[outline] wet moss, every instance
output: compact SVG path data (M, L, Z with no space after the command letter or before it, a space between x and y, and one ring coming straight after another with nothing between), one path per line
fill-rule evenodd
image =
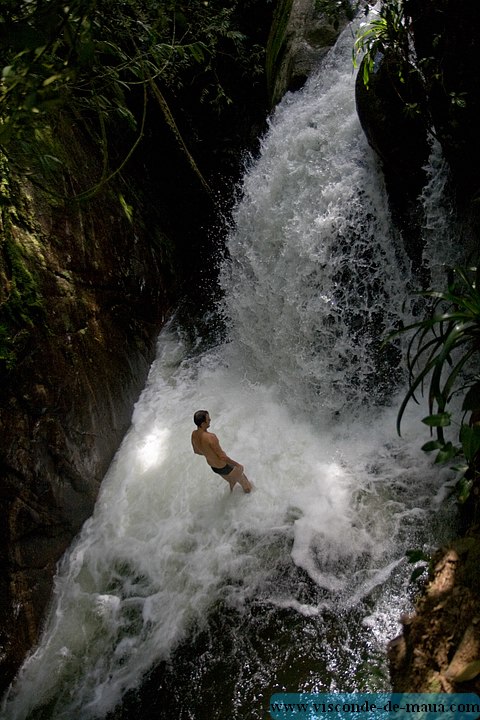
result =
M13 221L16 215L15 203L10 197L10 189L5 177L2 186L2 195L4 202L1 215L2 227L2 236L0 242L0 362L8 370L15 364L18 352L26 337L36 324L44 320L44 307L37 274L32 268L32 263L22 246L21 240L17 239Z
M271 100L273 97L273 89L277 72L282 60L285 51L286 37L286 32L293 4L293 0L280 0L276 8L267 45L266 58L266 73L268 94Z

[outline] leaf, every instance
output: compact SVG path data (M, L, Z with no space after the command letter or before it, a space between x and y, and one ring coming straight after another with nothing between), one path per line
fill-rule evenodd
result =
M41 46L35 48L34 55L37 60L43 53L46 49L46 47L45 45L41 45Z
M460 474L464 475L468 470L469 469L468 465L464 464L462 465L456 465L451 467L451 470L459 474Z
M458 451L456 447L450 442L447 442L444 446L439 452L436 457L434 462L437 464L445 463L451 460L456 456Z
M451 414L447 412L442 413L430 415L422 419L423 423L430 427L445 427L450 426L451 422Z
M421 448L422 451L427 452L431 452L431 451L439 449L443 447L443 444L437 440L433 441L430 441L424 444Z
M459 504L464 504L468 498L470 494L471 490L473 486L473 480L464 477L459 480L457 487L457 500Z
M61 160L57 157L50 154L46 154L41 157L45 158L48 162L54 163L63 164Z
M92 40L89 38L83 41L80 46L78 50L78 54L79 62L83 65L87 65L93 62L94 58L95 45Z
M471 464L480 450L480 426L474 426L462 425L459 435L465 457L468 463Z
M128 204L124 197L122 193L118 193L118 198L121 206L125 214L125 215L131 224L133 220L133 210L132 206Z
M418 549L411 550L406 550L406 554L409 563L415 563L421 561L429 562L430 558L422 550Z
M189 46L187 46L193 58L198 62L202 62L205 57L205 52L204 54L205 46L201 43L194 43Z
M62 77L60 74L55 74L43 81L42 86L45 87L46 87L57 80Z

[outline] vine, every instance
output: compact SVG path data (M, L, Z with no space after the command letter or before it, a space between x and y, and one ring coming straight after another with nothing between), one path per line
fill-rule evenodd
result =
M165 90L174 95L194 76L203 76L199 101L228 105L231 100L219 79L218 66L226 52L233 51L247 71L253 67L246 62L245 37L235 26L235 12L240 0L230 0L230 8L216 1L177 2L168 0L160 4L152 0L73 0L67 5L58 0L46 4L38 0L21 0L18 4L10 3L0 11L0 38L4 40L5 59L0 86L0 147L12 162L18 161L18 144L29 147L22 155L34 158L41 166L47 153L54 167L61 172L66 169L65 160L43 150L36 140L36 133L50 127L53 119L60 109L67 108L95 135L102 159L101 177L89 188L82 191L74 199L90 198L123 169L142 139L150 99L160 108L181 149L187 156L194 171L207 186L189 150L165 97ZM108 169L112 155L110 151L111 137L118 137L118 128L124 126L123 137L131 136L130 145L114 169ZM140 111L137 106L138 88L142 98ZM41 182L41 167L35 182Z

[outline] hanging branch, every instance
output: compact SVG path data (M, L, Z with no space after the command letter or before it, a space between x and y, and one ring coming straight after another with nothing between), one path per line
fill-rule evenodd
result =
M144 131L147 109L147 97L146 88L144 85L143 92L143 107L141 125L139 133L124 159L117 168L108 175L106 173L108 166L108 152L105 144L104 161L104 167L101 178L93 187L74 196L70 199L79 201L89 199L96 195L101 189L117 175L119 174L135 151L144 136ZM102 133L102 138L106 144L105 130L102 117L101 121Z
M167 123L174 135L182 151L186 156L193 171L199 179L202 185L210 196L212 193L211 189L198 167L193 157L187 147L180 132L166 100L157 85L152 78L148 79L149 84Z

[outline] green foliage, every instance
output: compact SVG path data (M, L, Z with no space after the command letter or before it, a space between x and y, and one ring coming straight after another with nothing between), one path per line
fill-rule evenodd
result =
M88 13L94 4L74 1L69 7L59 2L47 4L24 1L3 9L0 18L0 31L6 64L2 70L2 82L0 86L0 103L2 123L0 134L0 144L5 148L12 139L27 133L34 117L38 127L46 114L66 100L66 88L73 83L82 64L89 61L83 52L79 52L80 48L87 49L90 32Z
M425 554L422 550L416 549L411 550L407 550L406 554L409 563L416 563L420 561L429 562L430 556Z
M0 239L0 359L3 367L12 365L35 325L43 318L41 298L33 264L22 247L17 220L10 222L15 203L10 196L9 175L13 168L16 175L44 188L52 202L63 202L68 189L72 189L67 199L88 200L122 170L142 140L151 116L156 124L160 113L196 175L205 183L183 137L181 127L171 109L174 100L183 107L185 96L193 104L202 102L218 110L231 104L228 73L223 67L235 64L235 70L253 80L262 70L262 49L248 42L238 26L245 4L239 0L101 0L48 0L3 0L0 6L0 40L3 52L0 73L0 209L2 213L2 232ZM96 146L88 171L79 157L76 140L86 133ZM128 221L133 222L133 208L117 188L116 197ZM58 138L65 136L65 126L74 141L66 148ZM152 243L160 242L153 234Z
M25 328L32 328L37 321L43 318L44 311L41 296L36 279L28 268L20 247L8 231L2 241L2 252L7 271L7 295L5 301L0 304L0 361L4 362L7 368L12 367L16 361L17 351L25 337ZM3 210L3 226L9 228L9 220L4 217L7 211Z
M193 64L203 64L204 71L211 67L212 58L219 49L221 39L226 38L234 44L242 43L243 35L231 27L232 8L210 9L215 3L178 3L170 1L159 4L150 0L125 0L119 3L112 0L74 0L67 5L57 0L46 4L39 1L24 0L11 12L0 17L8 64L3 67L0 100L3 122L0 134L0 144L7 144L13 133L25 129L34 115L42 115L67 102L73 102L76 108L94 110L107 120L119 115L131 123L136 123L126 102L126 95L135 86L160 77L167 86L181 83L181 72Z
M20 241L15 237L14 226L16 220L12 187L8 164L0 152L0 226L2 230L0 239L0 367L10 368L15 364L18 351L23 346L29 331L38 320L44 320L44 311L41 293L34 270L30 270L30 264L25 256Z
M131 205L127 203L122 193L118 193L118 198L123 211L126 217L131 224L133 220L133 209Z
M419 389L423 393L428 381L428 399L429 415L421 421L436 432L437 439L424 444L422 449L427 452L438 451L434 462L441 463L448 462L457 457L462 457L465 463L456 468L463 474L457 488L459 500L464 502L472 485L471 479L477 476L477 466L480 456L480 426L476 424L480 418L480 377L478 373L478 361L480 346L480 269L472 268L456 268L451 274L446 292L430 290L419 294L433 302L429 317L401 329L401 333L414 332L408 346L407 361L410 382L408 391L400 407L397 419L397 429L400 435L401 420L408 403ZM460 422L458 436L459 446L445 439L444 429L451 426L452 420L448 407L453 397L460 393L464 396L462 408L463 416ZM463 421L468 412L471 419L468 424Z
M409 31L404 12L403 0L384 0L381 8L372 21L360 28L355 41L353 51L353 65L357 67L359 54L363 56L363 63L362 68L364 85L368 88L375 66L375 62L378 55L388 55L396 60L396 64L399 80L404 83L404 68L412 65L411 59Z
M437 132L431 113L429 99L432 95L432 87L437 88L449 103L453 125L457 122L456 117L468 107L468 94L464 92L447 91L443 67L442 52L438 50L438 56L421 57L421 52L417 55L413 30L416 18L412 14L409 3L404 0L382 0L380 10L372 10L374 17L372 21L360 27L353 47L352 58L354 67L358 67L359 59L362 60L360 70L364 86L369 89L374 74L380 67L400 100L407 118L417 120L421 118L428 127L431 134L435 137ZM443 36L438 34L433 36L432 47L440 47L443 43Z
M149 101L157 105L159 92L163 99L161 110L171 117L164 91L175 94L194 79L201 88L198 100L220 106L230 102L227 90L222 86L218 69L229 53L241 56L245 38L235 25L235 12L240 0L221 3L216 0L165 0L161 3L153 0L75 0L67 4L60 0L20 0L3 4L0 10L0 38L2 42L4 63L0 88L0 147L7 153L20 142L30 146L30 152L23 155L42 157L42 161L55 165L55 155L35 148L35 132L50 126L53 117L63 106L84 123L101 148L103 170L98 182L83 197L88 197L121 170L142 139ZM121 133L132 140L125 158L116 159L117 170L109 169L112 157L110 136Z
M4 243L4 251L10 266L10 289L9 298L3 309L7 318L20 324L31 324L31 312L41 308L41 304L36 282L31 272L27 267L19 246L11 237L7 236Z

